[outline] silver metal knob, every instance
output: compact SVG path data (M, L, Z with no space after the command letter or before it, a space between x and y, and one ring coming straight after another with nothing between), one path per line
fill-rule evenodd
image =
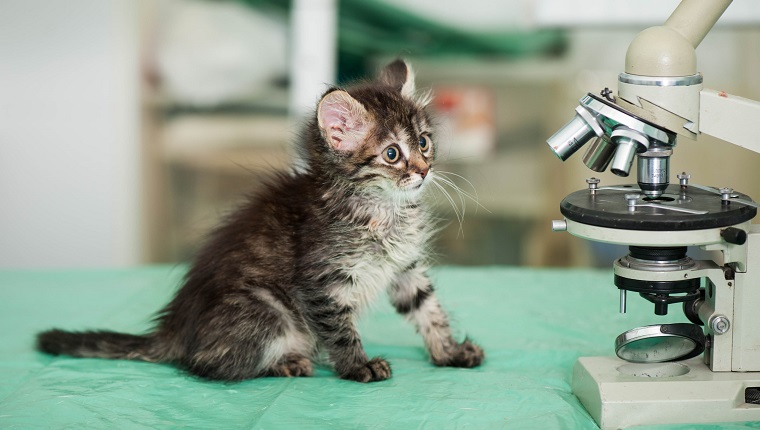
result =
M725 188L720 188L719 191L720 192L722 201L727 204L730 203L730 200L734 191L732 188L724 187Z
M638 200L640 196L640 194L625 194L625 198L627 202L629 211L634 211Z
M588 185L588 188L591 193L591 194L595 194L598 188L598 184L601 182L600 179L593 177L585 179Z
M716 315L710 319L709 325L715 334L720 335L725 334L730 328L730 322L728 318L722 315Z
M691 176L685 172L681 172L683 173L676 175L679 180L681 188L682 187L688 186L688 182Z
M552 220L552 231L557 232L563 232L567 230L567 221L565 220Z

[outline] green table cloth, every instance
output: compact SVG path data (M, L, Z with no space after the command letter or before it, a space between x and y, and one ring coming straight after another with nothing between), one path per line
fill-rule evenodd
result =
M449 310L458 337L469 336L484 347L487 360L477 369L438 368L429 363L419 335L384 299L361 320L360 328L368 355L388 358L395 373L390 380L368 385L339 380L329 368L318 368L313 378L265 378L232 384L202 381L170 366L138 362L46 356L34 350L34 333L53 327L76 330L99 328L139 333L148 329L153 315L168 301L184 273L185 266L158 266L116 270L0 271L0 428L84 428L145 429L165 428L340 429L588 429L598 428L570 390L571 371L576 358L583 355L613 355L614 337L632 327L685 320L675 307L666 318L654 316L652 304L634 296L629 297L629 313L618 314L618 290L613 286L611 270L441 267L431 272L442 304ZM760 428L758 423L733 423L720 428ZM691 425L646 427L651 428L701 428Z

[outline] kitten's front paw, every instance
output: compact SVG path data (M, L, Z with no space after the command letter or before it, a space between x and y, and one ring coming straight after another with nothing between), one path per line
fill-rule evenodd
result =
M469 368L480 366L484 358L484 351L477 345L467 339L462 343L456 345L447 351L447 355L434 361L435 365L442 366Z
M342 374L341 374L340 378L365 383L385 380L390 378L392 374L390 366L388 362L381 358L373 358L365 364L353 368Z

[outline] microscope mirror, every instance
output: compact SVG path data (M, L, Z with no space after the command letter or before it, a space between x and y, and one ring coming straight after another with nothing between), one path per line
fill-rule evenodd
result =
M705 337L701 327L694 324L684 323L653 325L636 328L627 331L616 337L615 346L617 356L624 360L635 363L657 363L683 360L697 356L704 351Z

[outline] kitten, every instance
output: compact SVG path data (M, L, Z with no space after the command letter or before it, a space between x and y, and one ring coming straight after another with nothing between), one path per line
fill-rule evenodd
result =
M231 382L262 376L311 376L313 359L323 350L340 378L362 382L379 381L391 378L391 369L386 359L366 357L356 326L357 314L385 290L397 311L416 325L435 366L475 367L483 362L483 350L469 340L459 343L452 337L447 316L440 306L428 276L428 246L435 232L433 220L421 201L422 193L435 173L432 167L436 151L425 103L414 98L413 73L404 61L396 60L382 71L376 82L364 83L348 89L332 88L323 95L303 139L301 151L307 165L302 171L280 175L216 229L194 260L178 293L157 317L155 331L141 336L103 331L73 332L52 330L38 334L38 348L48 354L172 363L200 377Z

